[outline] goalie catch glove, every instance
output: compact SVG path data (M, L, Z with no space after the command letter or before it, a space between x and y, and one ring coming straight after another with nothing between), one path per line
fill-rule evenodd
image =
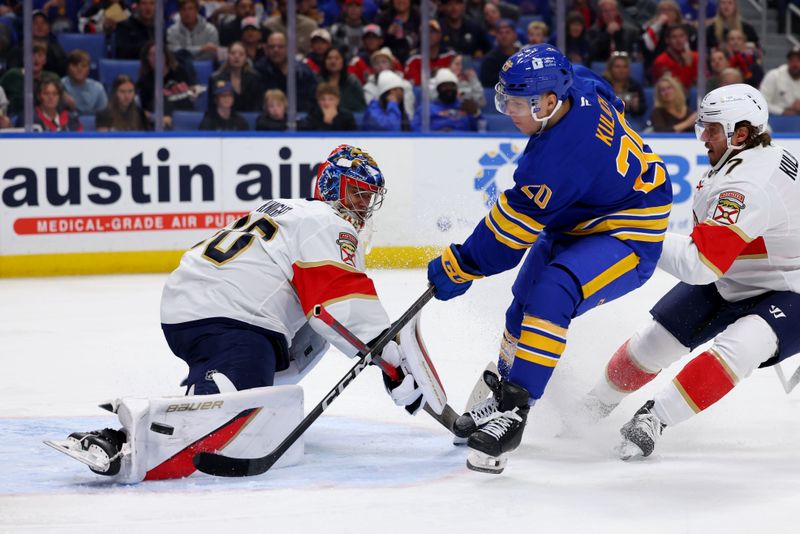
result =
M405 407L406 411L412 415L416 414L422 406L423 400L422 390L415 381L413 376L406 368L404 359L401 347L394 341L390 341L384 348L380 356L383 361L397 369L399 375L398 379L394 380L385 373L382 373L383 382L388 393L396 405Z

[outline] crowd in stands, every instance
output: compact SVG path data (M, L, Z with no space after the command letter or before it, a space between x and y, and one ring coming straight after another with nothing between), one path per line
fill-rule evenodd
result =
M555 41L563 30L566 53L573 63L585 65L606 78L626 105L626 117L637 126L657 132L691 132L695 120L698 68L705 69L708 90L730 83L746 83L762 89L774 115L800 115L800 48L790 49L782 66L765 73L759 34L739 13L738 0L709 1L705 28L698 28L697 2L690 0L629 1L619 0L567 0L566 28L554 28L554 2L547 0L432 0L429 29L430 87L421 88L422 73L419 1L405 0L297 0L296 57L288 56L286 0L165 0L163 106L165 128L182 129L187 115L196 117L193 127L208 131L247 130L283 131L287 129L287 79L290 62L294 65L299 130L316 131L344 130L419 131L422 125L421 96L425 90L431 95L430 122L432 131L476 131L485 125L482 115L494 114L493 89L506 58L527 45ZM32 22L35 128L44 131L82 131L82 119L99 131L140 131L154 128L156 0L35 0ZM21 126L24 106L21 0L0 0L0 129ZM65 38L76 35L95 36L99 47L91 50ZM708 62L698 66L698 32L705 32ZM104 78L109 58L129 70Z

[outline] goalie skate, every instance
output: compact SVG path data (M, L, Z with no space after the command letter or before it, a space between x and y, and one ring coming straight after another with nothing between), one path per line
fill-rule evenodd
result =
M466 461L466 465L469 469L474 471L492 474L498 474L502 473L507 462L507 454L502 454L497 457L491 456L480 451L472 450Z
M93 472L103 475L112 476L119 473L121 462L125 447L125 434L119 431L110 429L105 429L100 431L86 432L77 432L72 434L65 440L56 440L44 441L45 444L88 466Z

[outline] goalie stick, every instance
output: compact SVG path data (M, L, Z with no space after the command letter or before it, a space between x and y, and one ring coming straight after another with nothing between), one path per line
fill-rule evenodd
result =
M218 453L200 452L192 458L193 463L199 471L215 476L238 477L259 475L270 469L278 460L361 372L373 361L373 352L379 352L389 341L393 340L400 331L434 296L436 290L432 285L413 303L407 311L384 332L366 352L361 351L355 356L360 357L356 363L333 388L304 418L273 451L262 457L254 458L233 458Z
M331 315L327 311L323 306L317 305L314 311L314 316L321 320L334 330L360 352L369 352L370 348L362 341ZM423 403L423 410L450 432L453 433L453 426L458 415L452 407L448 404L445 405L441 414L437 414L434 410L428 403ZM386 374L393 380L397 380L399 375L396 369L379 357L373 357L373 362L381 367L382 371ZM433 363L426 355L426 358L431 369L436 373Z
M800 367L797 368L789 379L786 378L780 363L778 363L773 366L787 396L800 382Z

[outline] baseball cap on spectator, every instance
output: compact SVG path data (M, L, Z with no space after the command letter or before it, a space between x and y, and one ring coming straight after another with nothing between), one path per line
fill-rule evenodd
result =
M370 34L374 35L378 37L382 37L382 31L380 26L376 24L373 23L365 25L363 31L363 36Z
M786 58L788 59L794 56L796 56L800 57L800 46L795 46L788 51Z
M243 31L249 28L253 28L261 31L258 23L258 19L254 16L250 16L242 19L241 26L241 30Z
M384 46L371 54L370 59L371 61L376 59L376 57L383 56L387 57L393 64L396 58L389 47Z
M230 81L226 80L219 80L215 82L214 93L215 96L226 93L234 94L234 90L232 85Z
M329 43L332 43L331 33L326 29L322 28L318 28L311 32L310 37L311 42L316 38L321 39Z
M436 19L432 19L429 21L429 25L430 29L435 30L433 31L441 32L441 28L439 23Z
M387 70L379 74L377 82L378 94L381 95L390 90L397 88L403 88L403 79L393 71Z
M496 29L500 30L499 29L504 27L508 27L515 31L516 31L516 25L513 20L512 20L508 18L503 18L498 21L496 25Z
M49 24L50 20L49 17L44 11L40 9L32 10L32 14L31 19L33 19L38 16L39 16L43 17Z

